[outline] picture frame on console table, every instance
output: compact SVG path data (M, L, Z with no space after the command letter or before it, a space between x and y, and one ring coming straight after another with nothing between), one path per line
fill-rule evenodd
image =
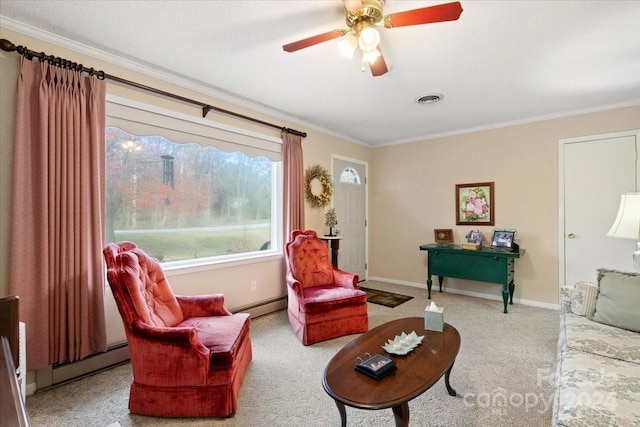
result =
M494 186L494 182L482 182L480 183L456 184L456 225L494 225L495 221Z
M434 229L434 239L436 243L443 244L453 243L453 230L451 229Z
M491 247L497 249L503 250L513 251L517 252L519 249L519 245L515 243L516 230L508 230L494 229L491 243Z
M502 247L511 248L514 238L515 234L515 230L494 230L492 240L491 246L496 247Z

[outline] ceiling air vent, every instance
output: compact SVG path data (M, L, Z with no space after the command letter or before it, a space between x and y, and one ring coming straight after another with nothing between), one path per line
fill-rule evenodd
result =
M444 95L435 93L431 93L433 94L429 94L421 96L415 99L415 101L419 104L432 104L436 103L440 101L444 98Z

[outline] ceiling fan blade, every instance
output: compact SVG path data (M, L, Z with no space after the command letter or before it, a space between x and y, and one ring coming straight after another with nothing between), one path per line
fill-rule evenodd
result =
M283 46L283 50L289 52L294 52L317 44L334 39L338 38L346 34L347 30L333 30L331 31L290 43Z
M345 9L349 11L355 10L359 10L363 8L363 5L361 0L343 0L344 6Z
M463 10L459 1L445 4L390 14L384 17L384 27L389 28L400 27L423 24L457 20L460 16Z
M380 55L371 65L370 63L370 68L373 76L380 76L388 72L388 68L385 61L381 50L379 46L377 49L380 53Z

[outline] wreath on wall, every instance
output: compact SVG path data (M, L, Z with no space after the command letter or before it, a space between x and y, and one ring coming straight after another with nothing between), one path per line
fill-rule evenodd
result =
M331 177L326 169L319 165L315 165L308 168L305 173L305 197L308 203L313 207L322 207L327 205L330 203L333 192L333 186ZM312 182L317 179L320 183L323 190L318 194L314 194L312 190Z

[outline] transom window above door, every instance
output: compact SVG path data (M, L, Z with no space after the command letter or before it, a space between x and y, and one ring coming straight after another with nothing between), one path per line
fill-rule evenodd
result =
M359 185L361 184L361 180L359 175L357 171L350 167L344 168L340 176L340 182L343 183L349 183Z

